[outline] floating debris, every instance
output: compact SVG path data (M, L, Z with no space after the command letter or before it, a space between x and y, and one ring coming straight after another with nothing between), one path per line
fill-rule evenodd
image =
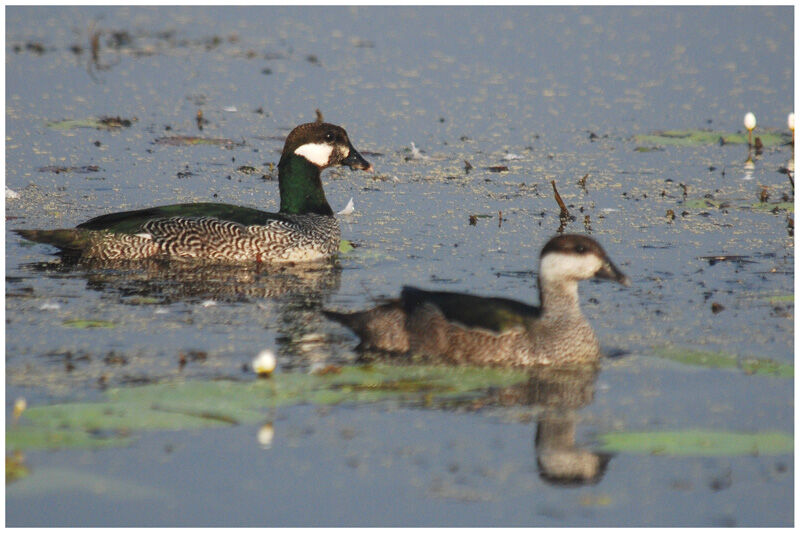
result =
M6 186L5 190L6 194L6 198L7 200L20 198L20 194Z
M256 357L252 361L252 367L255 373L260 377L269 377L276 367L277 360L273 351L269 349L265 349L258 353Z
M713 314L717 314L725 309L726 308L722 305L716 302L712 302L711 306L711 310Z
M234 113L238 112L238 108L235 106L227 106L223 107L223 109L224 112Z
M719 262L731 261L739 263L755 263L755 261L749 260L750 256L738 255L717 255L715 256L704 256L698 257L698 259L708 261L710 266L712 266Z
M208 120L204 119L202 109L198 109L197 113L196 114L196 123L199 130L202 131L205 124L208 124Z
M491 166L486 168L491 172L497 173L504 172L508 171L510 169L506 166L502 165L499 165L495 166Z
M423 155L421 151L417 148L414 142L412 140L410 147L410 156L406 156L406 160L428 160L430 156Z
M503 158L505 160L511 161L512 160L518 160L522 159L522 156L513 153L507 152Z
M341 211L337 212L338 215L348 215L353 213L354 211L354 205L353 198L351 197L346 205Z
M57 310L61 308L60 304L53 302L46 302L39 306L40 311L41 310Z
M218 305L217 304L217 302L213 300L204 300L200 305L205 308L206 308Z
M315 109L316 118L316 122L318 123L322 123L325 122L324 117L319 108Z
M469 161L464 160L464 169L466 174L470 174L468 173L474 168L473 165L468 162Z

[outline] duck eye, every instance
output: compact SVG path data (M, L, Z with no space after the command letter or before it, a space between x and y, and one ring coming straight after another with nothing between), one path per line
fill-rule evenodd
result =
M335 141L334 140L335 137L333 132L327 132L325 135L325 140L329 142Z
M586 250L584 246L585 245L577 245L575 249L576 252L580 254L584 253Z

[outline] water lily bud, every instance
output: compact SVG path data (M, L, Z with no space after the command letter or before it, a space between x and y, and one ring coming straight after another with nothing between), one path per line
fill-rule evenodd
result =
M751 112L749 112L745 115L744 120L744 124L746 129L750 131L754 129L756 125L756 119L755 115Z
M266 377L272 373L276 367L276 358L273 352L268 349L263 350L253 359L252 364L253 370L260 376Z

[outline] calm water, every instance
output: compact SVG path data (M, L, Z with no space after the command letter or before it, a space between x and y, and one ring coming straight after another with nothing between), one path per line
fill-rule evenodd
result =
M773 202L794 194L783 168L793 155L789 146L768 147L747 171L743 144L689 146L639 152L634 136L659 130L703 128L736 133L747 110L757 114L759 131L785 131L786 115L793 110L793 8L169 8L13 8L6 9L6 184L21 196L6 202L6 412L21 395L30 405L97 399L101 385L128 386L147 381L241 379L243 366L263 347L277 348L280 372L304 372L316 365L353 363L356 338L320 315L319 308L360 309L408 284L535 301L538 249L560 226L551 179L577 218L566 231L592 233L634 282L631 288L588 282L581 289L584 309L607 352L627 355L606 360L593 386L593 400L574 412L576 445L591 450L595 435L610 431L704 430L793 433L793 380L679 363L653 356L665 345L793 363L794 249L785 211L751 209L764 186ZM265 451L256 441L257 424L224 429L142 433L131 447L91 451L25 451L31 476L6 486L7 525L789 525L793 524L793 455L687 458L617 454L595 484L562 487L542 477L534 442L538 416L526 406L459 412L382 405L317 409L308 405L277 409L273 444ZM278 210L277 182L260 179L278 159L284 137L294 125L315 119L315 109L347 129L353 143L375 165L376 175L331 169L323 175L327 197L336 212L353 197L356 212L340 218L344 237L361 246L340 258L338 268L271 276L239 268L200 278L173 272L88 272L58 267L48 246L24 244L10 229L68 227L101 213L183 201L219 201ZM131 126L111 131L47 127L48 122L101 116L129 118ZM226 138L243 144L234 147L158 145L155 139L172 135ZM63 327L76 318L111 321L114 329L84 329ZM207 355L181 368L177 354L193 351ZM99 57L92 59L89 35L101 29ZM743 255L747 261L708 262L703 256ZM470 226L469 214L493 215ZM412 141L424 157L409 158ZM686 207L706 198L711 208ZM198 130L197 110L209 121ZM45 167L74 167L57 173Z

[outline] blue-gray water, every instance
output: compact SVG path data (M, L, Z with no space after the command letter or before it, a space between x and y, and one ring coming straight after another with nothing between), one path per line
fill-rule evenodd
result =
M603 363L592 404L579 411L577 441L588 446L594 434L612 430L712 429L736 432L793 431L793 380L684 365L652 357L657 347L678 346L792 363L794 242L787 229L788 212L750 209L765 186L772 202L794 194L785 173L791 147L768 147L750 172L743 165L748 150L741 144L676 147L638 153L633 135L671 129L741 130L744 113L754 111L760 131L786 131L786 115L793 110L793 7L634 8L277 8L10 8L6 9L6 185L21 195L6 202L6 410L22 395L31 405L96 397L99 379L113 386L134 381L242 377L241 366L263 347L278 347L281 371L304 371L315 364L353 362L356 338L318 314L319 308L360 309L408 284L535 301L538 250L560 225L550 179L577 217L566 230L586 233L585 215L593 235L634 282L631 288L588 282L581 287L583 307L605 348L630 354ZM258 449L255 427L142 435L133 447L91 452L25 452L32 476L7 487L7 524L505 525L789 525L793 523L793 456L684 459L617 454L598 484L577 488L556 487L539 479L533 445L535 423L508 422L498 413L455 413L363 406L318 412L305 406L279 410L271 450ZM353 198L356 212L340 218L344 237L362 246L340 258L341 269L300 280L300 297L274 294L285 286L262 281L247 294L247 282L222 283L217 292L158 287L161 305L131 305L130 294L153 294L152 280L45 270L31 266L53 260L51 247L25 244L10 229L68 227L102 213L183 201L219 201L278 210L277 183L236 169L277 163L283 139L293 125L313 120L318 107L328 121L342 125L376 168L375 175L330 169L322 177L335 212ZM69 489L32 490L51 469L146 487L145 496L114 499L113 513L98 492ZM131 127L110 131L48 128L47 122L100 116L134 119ZM153 141L167 135L200 135L244 142L242 147L164 146ZM118 325L111 329L64 328L70 319L103 319ZM206 351L207 359L178 369L178 352ZM688 201L706 198L731 207L684 208L684 184ZM92 62L88 35L102 29L100 55ZM100 167L89 173L40 171L45 166ZM702 256L745 255L750 262L708 262ZM336 438L336 423L354 429L355 439ZM125 366L106 363L110 351L127 358ZM412 141L427 158L408 160ZM471 226L469 214L492 214ZM209 122L197 130L197 110ZM586 192L576 182L587 173Z

